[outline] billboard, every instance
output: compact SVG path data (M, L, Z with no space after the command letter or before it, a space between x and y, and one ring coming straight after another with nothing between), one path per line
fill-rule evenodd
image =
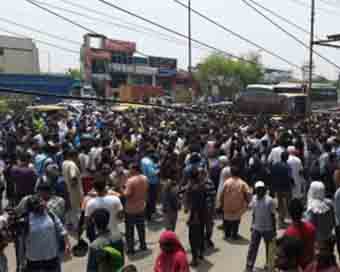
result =
M177 70L177 59L170 58L156 57L151 56L150 58L149 56L149 64L151 67L158 68L165 70Z

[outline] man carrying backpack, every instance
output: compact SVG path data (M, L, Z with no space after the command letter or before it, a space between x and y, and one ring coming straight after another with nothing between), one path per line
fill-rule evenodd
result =
M110 213L105 209L98 209L92 214L92 218L96 229L97 234L97 238L91 243L89 253L87 267L87 272L118 272L124 265L124 257L123 252L115 247L116 242L109 229Z

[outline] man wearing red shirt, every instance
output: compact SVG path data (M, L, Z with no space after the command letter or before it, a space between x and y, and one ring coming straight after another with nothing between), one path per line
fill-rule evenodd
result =
M308 264L312 262L314 258L315 242L316 230L313 224L306 222L302 221L303 210L303 205L301 201L297 199L293 199L289 206L289 212L293 222L287 229L285 233L286 236L296 237L302 241L304 247L303 254L298 261L301 268L305 269Z

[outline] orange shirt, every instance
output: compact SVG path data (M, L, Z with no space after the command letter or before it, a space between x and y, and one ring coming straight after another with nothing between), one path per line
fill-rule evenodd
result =
M221 201L224 213L224 220L239 220L243 214L247 211L249 202L251 195L251 191L249 187L241 178L235 177L231 177L225 181L222 194Z

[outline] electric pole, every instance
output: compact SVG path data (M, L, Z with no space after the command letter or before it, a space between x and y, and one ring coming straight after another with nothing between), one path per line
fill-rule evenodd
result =
M189 59L188 62L188 70L190 78L191 81L192 71L192 47L191 30L191 0L188 0L188 55Z
M312 91L313 71L313 60L314 40L314 30L315 10L315 0L312 0L311 11L311 16L310 43L310 48L309 55L310 53L309 60L309 75L307 93L307 101L306 112L306 116L310 116L309 115L311 111L311 95Z

